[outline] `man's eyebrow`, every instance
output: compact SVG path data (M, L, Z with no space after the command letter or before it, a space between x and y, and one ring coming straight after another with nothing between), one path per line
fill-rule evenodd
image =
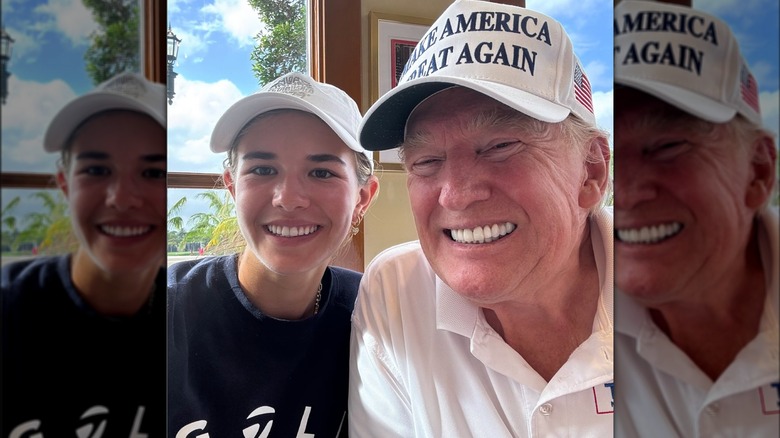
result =
M403 142L398 146L406 152L413 151L433 142L432 136L427 132L416 131L416 132L407 135Z
M343 165L347 165L341 158L335 155L329 154L313 154L308 156L307 155L307 159L316 163L331 162L335 162Z
M469 131L477 131L481 129L500 127L513 127L518 126L523 117L519 112L510 109L490 108L478 112L473 118L466 123L465 129ZM430 133L426 131L415 131L406 134L405 138L400 146L408 152L428 145L434 141Z

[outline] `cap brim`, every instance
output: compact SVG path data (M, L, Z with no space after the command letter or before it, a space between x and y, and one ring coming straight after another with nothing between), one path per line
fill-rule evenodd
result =
M399 146L404 139L405 125L412 111L425 99L446 88L457 85L480 92L520 112L544 122L555 123L563 121L571 112L568 108L514 87L494 82L470 78L446 76L429 76L403 83L380 98L367 112L361 123L359 130L360 141L365 149L376 151L391 149Z
M363 153L363 149L353 136L327 114L309 102L288 94L272 92L264 92L248 96L233 104L219 119L213 130L210 143L211 150L216 153L228 151L239 132L246 124L259 115L273 110L284 109L290 109L303 111L316 115L328 125L351 150Z
M94 93L86 94L65 105L48 125L44 138L44 150L48 152L55 152L61 150L72 133L87 119L103 111L116 110L127 110L142 113L151 117L165 129L166 125L165 114L158 113L151 108L141 103L136 99L117 93L106 92L104 93Z
M736 109L731 108L719 102L686 89L661 82L640 78L616 78L615 83L632 87L649 94L670 104L677 108L702 119L714 123L725 123L732 119L737 113Z

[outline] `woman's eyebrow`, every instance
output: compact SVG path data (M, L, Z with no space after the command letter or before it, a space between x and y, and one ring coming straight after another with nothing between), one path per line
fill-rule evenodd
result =
M266 160L273 160L277 158L276 154L270 152L256 151L251 151L253 152L248 152L243 155L243 160L255 159Z
M89 151L81 152L76 155L77 160L104 160L110 158L110 154L105 152ZM166 154L150 154L146 155L143 155L139 158L143 161L148 162L163 162L167 160Z
M109 154L104 152L92 151L87 151L83 152L77 153L75 158L78 160L83 159L92 159L103 160L109 158Z
M308 156L307 155L307 159L316 163L331 162L335 162L343 165L347 165L341 158L335 155L329 154L313 154Z
M143 155L141 158L142 161L149 162L163 162L167 161L167 157L166 154L149 154L147 155Z

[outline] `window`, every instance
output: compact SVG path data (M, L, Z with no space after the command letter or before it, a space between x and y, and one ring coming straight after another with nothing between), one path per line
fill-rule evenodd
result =
M58 156L43 152L42 140L47 124L60 108L71 99L88 91L110 70L96 55L95 35L101 35L101 21L96 19L101 2L95 2L95 9L86 8L81 0L57 2L16 2L3 7L4 30L13 38L12 52L7 67L11 74L8 83L8 96L3 106L2 131L2 222L4 263L9 249L28 256L36 253L41 241L40 219L57 222L52 212L62 212L64 203L52 177ZM112 47L109 41L101 50L125 50L131 52L119 69L142 71L152 80L163 83L164 47L164 3L150 0L126 0L126 22L137 27L137 43L124 48ZM119 9L111 2L111 7L103 12L115 14ZM65 251L59 245L55 252ZM20 234L26 237L19 241Z

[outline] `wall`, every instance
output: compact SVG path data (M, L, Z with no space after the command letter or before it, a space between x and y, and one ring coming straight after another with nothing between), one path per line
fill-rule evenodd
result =
M395 244L417 239L417 235L409 203L405 174L401 171L391 170L380 171L376 173L380 182L380 191L374 203L368 211L364 220L364 259L366 264L374 258L381 251ZM450 4L452 0L361 0L361 54L361 82L362 96L361 109L364 114L370 106L369 76L370 66L370 29L369 12L375 12L425 18L433 20Z

